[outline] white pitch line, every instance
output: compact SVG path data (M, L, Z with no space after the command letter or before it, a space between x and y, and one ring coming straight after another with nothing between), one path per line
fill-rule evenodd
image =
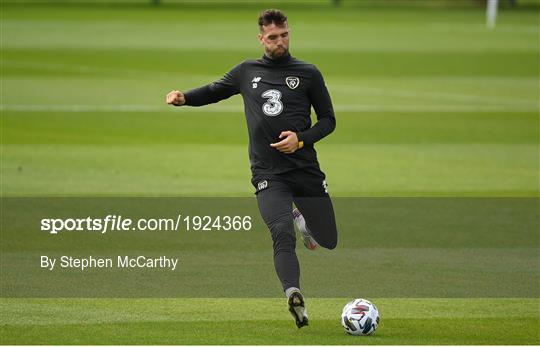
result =
M444 100L448 102L475 102L477 105L488 104L495 107L501 105L512 107L515 106L526 106L530 105L534 106L530 99L500 97L468 94L449 92L443 92L420 90L407 90L396 88L383 88L356 86L344 85L332 85L331 88L340 92L354 95L360 93L364 95L391 96L389 95L411 98L423 98L441 102Z
M0 105L0 111L5 112L67 112L72 113L95 112L169 112L180 111L183 113L202 112L211 113L243 113L243 107L232 105L227 105L200 107L183 107L179 108L163 105L135 105L131 104L127 105L35 105L13 104ZM538 112L540 106L528 105L519 106L501 105L390 105L392 104L384 105L337 104L334 108L337 113L342 112L347 113L360 112L371 113L394 112L412 113L417 112L438 112L455 113L486 112Z

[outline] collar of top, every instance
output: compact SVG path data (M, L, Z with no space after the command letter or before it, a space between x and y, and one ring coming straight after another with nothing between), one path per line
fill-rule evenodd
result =
M292 58L289 52L287 54L281 57L277 58L271 58L269 57L265 54L263 55L262 60L266 63L273 65L281 65L286 63L290 61Z

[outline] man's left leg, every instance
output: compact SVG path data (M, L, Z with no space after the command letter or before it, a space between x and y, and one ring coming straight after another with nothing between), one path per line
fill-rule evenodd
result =
M337 246L337 230L333 206L330 197L323 198L315 197L314 198L300 197L293 200L301 215L297 219L303 218L305 221L305 228L307 229L308 237L312 237L318 245L331 250ZM316 248L312 246L307 248L313 249Z
M295 175L295 181L293 193L293 201L301 215L296 214L295 218L301 228L303 223L309 236L313 238L319 246L329 249L334 249L337 245L337 228L333 206L328 191L324 173L318 169L310 169ZM309 249L314 249L309 242L305 244Z

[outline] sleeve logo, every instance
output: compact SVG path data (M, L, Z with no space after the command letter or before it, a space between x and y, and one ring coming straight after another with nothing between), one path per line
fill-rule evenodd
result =
M291 77L286 77L286 79L285 81L288 86L290 89L294 89L298 87L299 83L300 82L298 77L294 77L290 76Z

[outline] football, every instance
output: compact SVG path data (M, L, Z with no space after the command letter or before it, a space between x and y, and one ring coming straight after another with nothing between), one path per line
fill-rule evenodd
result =
M364 299L355 299L344 306L342 314L341 322L346 332L352 335L372 335L378 327L380 319L377 307L369 301Z

